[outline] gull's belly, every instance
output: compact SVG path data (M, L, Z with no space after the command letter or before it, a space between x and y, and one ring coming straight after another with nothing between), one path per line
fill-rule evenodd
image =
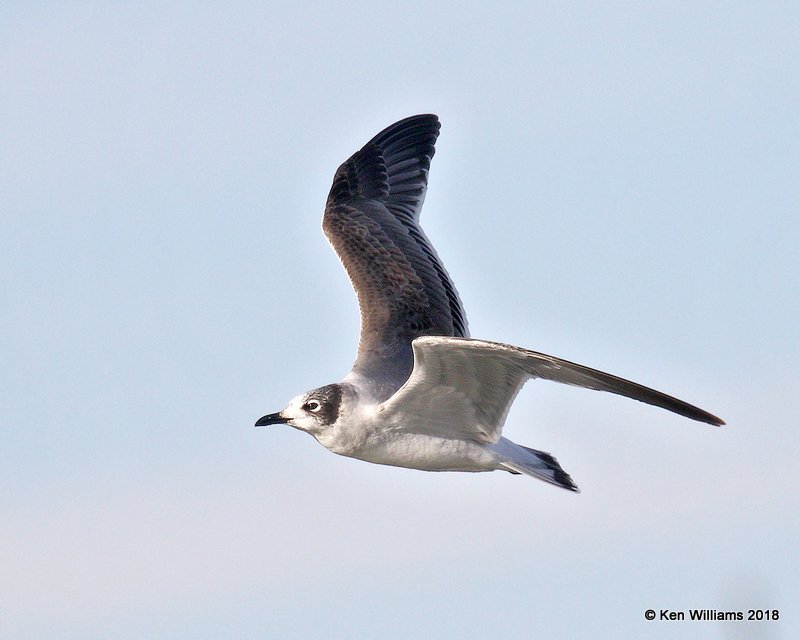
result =
M483 445L471 441L450 439L426 435L392 432L372 433L356 448L349 451L336 451L344 455L357 458L374 463L432 471L490 471L497 468L497 460L493 453Z

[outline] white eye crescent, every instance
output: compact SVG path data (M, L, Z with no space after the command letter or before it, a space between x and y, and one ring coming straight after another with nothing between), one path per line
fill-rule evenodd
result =
M311 400L306 403L304 407L307 411L312 412L317 412L321 408L321 404L315 400Z

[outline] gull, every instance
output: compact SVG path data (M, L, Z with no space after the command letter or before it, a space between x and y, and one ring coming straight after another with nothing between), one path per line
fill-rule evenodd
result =
M530 476L575 492L579 488L551 454L516 444L501 435L505 420L518 391L529 379L541 379L622 395L714 426L725 424L721 419L688 403L633 382L572 362L515 346L470 338L464 309L450 277L418 222L440 125L435 114L408 117L384 129L337 169L327 201L321 227L343 265L357 294L361 320L359 344L352 370L339 382L314 389L293 398L283 410L260 417L255 426L286 424L309 434L333 453L374 463L431 471L484 472L498 470Z

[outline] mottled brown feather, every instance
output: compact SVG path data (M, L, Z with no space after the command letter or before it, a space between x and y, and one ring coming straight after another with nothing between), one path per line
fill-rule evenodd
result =
M455 288L431 244L418 223L427 185L428 172L440 126L436 115L420 115L405 119L385 129L339 167L335 175L323 219L323 230L343 264L357 294L361 315L359 350L353 369L358 373L387 380L395 390L407 379L413 367L412 340L418 336L431 335L464 337L468 335L466 316Z

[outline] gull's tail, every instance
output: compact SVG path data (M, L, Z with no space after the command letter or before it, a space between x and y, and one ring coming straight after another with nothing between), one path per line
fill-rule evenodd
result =
M512 454L509 459L503 460L501 466L512 473L527 475L574 492L580 491L568 473L563 470L556 458L549 453L518 445L503 438L507 443L515 445L511 450L505 449Z

